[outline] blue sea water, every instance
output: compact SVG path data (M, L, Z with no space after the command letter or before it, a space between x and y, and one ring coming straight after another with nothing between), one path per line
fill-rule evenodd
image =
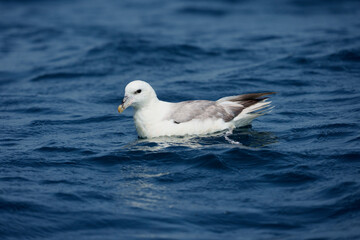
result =
M52 1L0 0L0 152L0 239L322 239L360 239L360 1L290 0L223 0L174 1L156 0L75 0ZM242 144L232 144L224 139L224 133L193 137L138 139L133 122L131 108L119 115L116 108L121 102L125 85L135 79L146 80L155 88L160 99L173 102L194 99L215 100L223 96L264 91L277 91L271 98L275 109L269 114L254 121L252 126L236 130L229 138Z

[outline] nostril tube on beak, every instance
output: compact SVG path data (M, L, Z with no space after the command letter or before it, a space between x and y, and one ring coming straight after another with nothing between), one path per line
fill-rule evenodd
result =
M122 101L122 105L123 104L127 101L128 97L126 96L125 95Z
M127 106L126 107L126 103L128 99L127 95L126 97L125 95L122 101L122 104L118 106L118 112L121 113L125 110Z

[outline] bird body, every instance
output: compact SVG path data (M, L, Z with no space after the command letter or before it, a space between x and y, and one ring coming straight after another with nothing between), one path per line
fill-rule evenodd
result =
M150 138L164 136L200 135L248 125L257 117L262 115L269 111L269 106L270 102L260 97L271 94L274 92L247 94L235 96L225 97L216 101L198 100L174 103L162 101L158 99L154 90L149 84L143 81L137 80L128 84L125 89L125 96L123 102L118 109L120 113L130 106L134 106L134 121L138 135L142 138Z

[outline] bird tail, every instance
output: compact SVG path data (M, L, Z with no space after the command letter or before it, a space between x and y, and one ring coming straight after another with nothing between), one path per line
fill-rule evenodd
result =
M241 95L232 96L224 97L216 101L216 102L224 107L226 111L231 113L232 117L226 122L230 122L234 123L235 127L239 127L249 125L255 118L263 115L271 111L272 107L270 105L271 101L267 101L268 97L263 97L267 95L273 94L276 92L264 92L262 93L253 93Z
M256 117L261 116L270 112L274 107L275 106L271 106L271 101L267 101L267 98L254 104L244 109L242 113L247 114L256 115Z
M274 107L275 106L271 106L271 101L266 100L269 98L265 98L245 108L240 114L235 117L233 121L236 127L240 127L248 125L256 118L260 116L264 115L270 112L271 112Z

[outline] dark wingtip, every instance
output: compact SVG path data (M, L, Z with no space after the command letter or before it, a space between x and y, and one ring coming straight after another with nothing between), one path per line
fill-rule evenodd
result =
M264 95L266 95L277 94L277 92L265 92Z
M267 95L276 94L276 92L261 92L259 93L253 93L241 95L239 96L239 100L261 100L265 98L260 98Z

